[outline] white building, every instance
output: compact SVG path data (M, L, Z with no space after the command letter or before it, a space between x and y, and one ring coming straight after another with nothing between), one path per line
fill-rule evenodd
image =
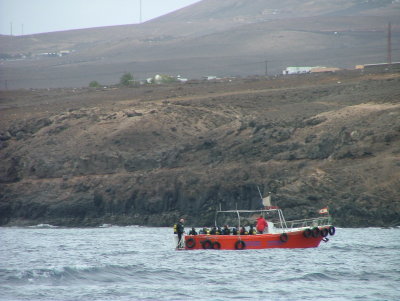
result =
M312 71L310 70L316 67L287 67L284 71L283 69L283 74L298 74L309 73Z

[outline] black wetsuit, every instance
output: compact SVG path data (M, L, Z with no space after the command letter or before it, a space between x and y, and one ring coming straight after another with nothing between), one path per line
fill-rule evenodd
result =
M226 235L230 235L231 232L229 228L224 228L223 230L223 234Z
M197 235L198 234L195 229L192 229L189 233L189 235Z
M177 227L178 242L179 241L181 241L182 235L184 232L184 226L182 222L178 222Z

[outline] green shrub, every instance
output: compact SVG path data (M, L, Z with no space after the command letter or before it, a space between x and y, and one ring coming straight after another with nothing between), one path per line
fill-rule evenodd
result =
M133 84L133 77L131 73L125 73L121 76L120 81L120 85L125 86L129 86Z
M91 87L96 88L100 86L100 84L96 81L92 81L89 83L89 87Z

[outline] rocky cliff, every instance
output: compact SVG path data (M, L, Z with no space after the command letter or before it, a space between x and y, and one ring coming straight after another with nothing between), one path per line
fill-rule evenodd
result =
M129 88L36 90L2 91L0 96L0 225L49 223L57 225L86 226L106 223L166 226L185 216L190 224L201 226L211 224L217 207L250 209L260 207L257 185L264 192L272 192L273 202L282 208L288 220L314 216L319 208L328 206L338 226L390 226L400 224L400 73L364 74L344 71L343 73L266 78L233 79L216 82L201 82Z

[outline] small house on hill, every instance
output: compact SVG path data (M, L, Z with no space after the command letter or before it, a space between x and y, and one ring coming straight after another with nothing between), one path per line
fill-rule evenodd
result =
M287 67L283 72L284 75L291 74L297 74L310 73L311 69L315 67Z
M313 67L287 67L284 71L283 69L283 74L296 74L311 73L330 72L335 72L340 70L339 68L329 67L319 66L315 66Z

